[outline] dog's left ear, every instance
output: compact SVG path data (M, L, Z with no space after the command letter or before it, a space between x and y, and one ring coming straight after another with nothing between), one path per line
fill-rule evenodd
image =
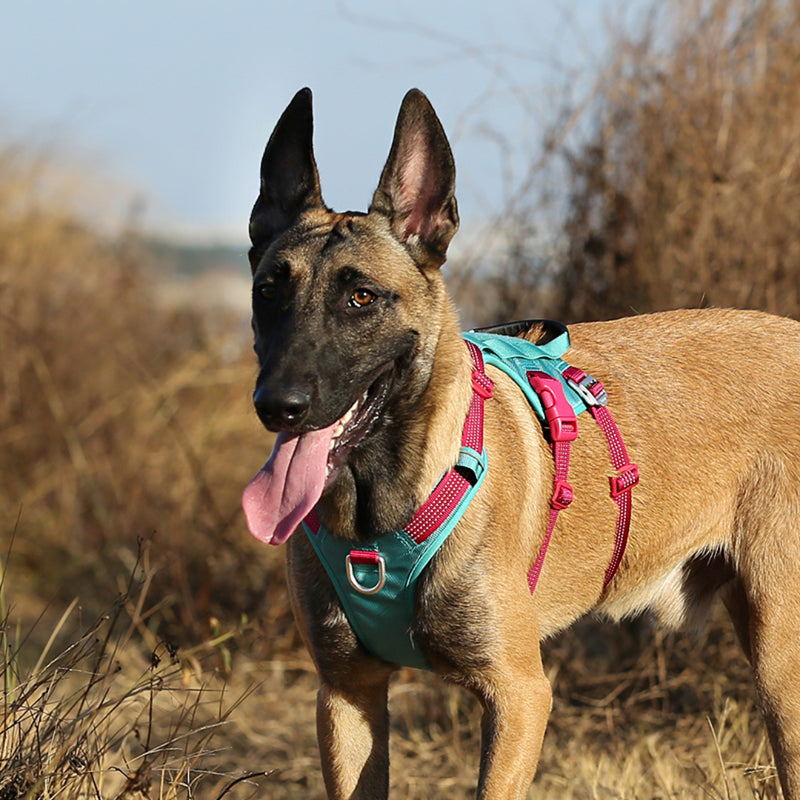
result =
M323 204L318 173L313 152L313 127L312 94L309 88L299 90L283 113L270 137L261 162L260 191L251 213L249 231L254 250L263 251L278 235L287 230L304 210L313 206Z
M426 96L420 90L412 89L405 96L398 115L392 146L370 209L389 217L394 236L414 250L421 246L423 251L416 256L437 267L444 263L448 246L458 227L458 215L455 195L455 168L452 153L442 126Z

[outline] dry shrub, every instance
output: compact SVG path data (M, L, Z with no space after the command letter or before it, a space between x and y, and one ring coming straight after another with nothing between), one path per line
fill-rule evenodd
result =
M242 786L249 797L260 779L268 779L271 771L231 769L231 758L221 757L218 743L232 727L230 717L249 695L249 688L236 695L212 675L200 675L198 657L214 648L225 647L226 635L182 651L155 639L145 624L147 592L153 576L145 547L130 578L129 585L110 611L82 630L76 630L76 601L69 605L41 650L32 645L32 637L11 635L15 627L5 608L4 578L0 576L0 682L3 686L0 707L0 799L5 800L48 800L62 796L77 800L143 800L147 798L236 797L233 787ZM61 637L68 643L61 650L55 645Z
M550 312L554 297L553 291L554 249L546 240L536 222L536 215L527 207L510 210L506 218L478 231L477 237L472 231L464 231L465 240L455 248L449 263L445 268L448 285L461 315L462 323L468 328L492 325L504 321L545 316Z
M270 443L250 411L248 400L254 369L246 338L240 335L240 357L229 360L230 339L209 335L209 320L198 313L163 311L153 301L147 252L134 234L106 238L37 189L48 164L10 149L0 153L0 343L0 533L7 541L16 528L11 575L26 574L41 597L68 601L78 594L90 614L99 614L115 596L122 576L128 575L140 538L154 538L162 565L158 578L161 601L160 615L187 639L206 633L211 615L230 621L259 609L270 590L270 577L280 575L279 555L260 550L260 560L252 558L257 546L245 533L237 499L243 485L268 452ZM225 323L217 318L213 330L222 331Z
M634 36L616 35L610 51L616 55L598 88L591 133L583 145L568 155L571 195L565 232L569 247L561 272L562 301L559 312L567 319L599 318L677 307L705 305L751 307L791 316L800 315L800 239L796 222L800 217L800 3L780 0L694 0L654 6L646 29Z

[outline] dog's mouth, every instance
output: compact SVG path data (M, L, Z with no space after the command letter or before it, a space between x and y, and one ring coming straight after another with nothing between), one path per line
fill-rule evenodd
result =
M279 433L270 458L244 490L242 502L249 529L256 538L272 544L280 544L286 541L295 529L311 510L327 487L333 484L349 453L365 440L374 428L384 406L390 389L393 364L381 369L368 388L336 422L326 428L301 434Z
M385 403L391 380L391 367L382 369L370 386L337 422L334 426L329 448L326 476L326 487L333 483L349 452L363 442L373 430Z

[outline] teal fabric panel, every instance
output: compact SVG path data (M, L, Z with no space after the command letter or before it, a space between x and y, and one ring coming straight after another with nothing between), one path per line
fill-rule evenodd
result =
M404 531L390 532L367 543L358 543L338 538L321 526L316 535L303 523L307 535L332 581L349 621L362 644L373 654L391 663L430 670L428 660L415 643L411 634L417 582L422 572L457 524L482 482L487 468L487 454L463 447L457 464L473 471L476 480L441 526L419 545ZM347 576L346 558L354 550L369 550L377 552L385 562L385 584L377 593L367 595L352 586ZM355 580L364 587L374 587L378 581L379 570L377 566L352 564Z
M480 332L471 331L461 334L464 339L473 343L481 349L485 363L500 369L516 382L539 418L544 421L544 414L540 399L527 380L526 373L530 371L540 371L559 379L563 386L566 398L577 415L586 410L587 406L584 401L562 374L568 364L560 358L569 349L569 338L566 332L544 345L538 345L520 338Z

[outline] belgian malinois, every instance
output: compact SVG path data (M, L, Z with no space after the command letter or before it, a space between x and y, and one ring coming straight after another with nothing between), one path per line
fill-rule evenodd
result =
M480 490L418 581L411 634L435 672L475 693L484 707L478 798L524 798L534 776L551 703L551 690L542 667L539 643L591 610L616 619L648 610L667 627L699 622L715 594L721 593L749 659L786 799L800 796L800 323L755 312L710 309L677 311L574 326L566 360L604 381L611 409L642 479L635 491L627 552L613 580L604 588L604 572L612 556L617 509L608 494L608 448L597 426L582 422L569 475L577 497L560 517L534 594L525 579L541 544L550 511L554 459L538 419L514 382L493 367L494 396L485 403L484 441L490 465ZM458 223L452 154L442 127L425 95L412 89L402 102L391 149L368 213L336 213L323 204L312 146L311 93L302 89L287 107L268 142L261 166L260 191L250 219L254 344L260 368L253 401L262 423L278 436L271 458L245 491L244 506L252 534L273 545L288 541L287 570L294 615L319 672L318 729L325 783L330 798L386 798L389 784L387 683L396 666L371 655L354 633L330 580L305 534L291 535L311 509L336 537L356 544L402 528L458 457L462 429L472 397L472 364L440 272Z

